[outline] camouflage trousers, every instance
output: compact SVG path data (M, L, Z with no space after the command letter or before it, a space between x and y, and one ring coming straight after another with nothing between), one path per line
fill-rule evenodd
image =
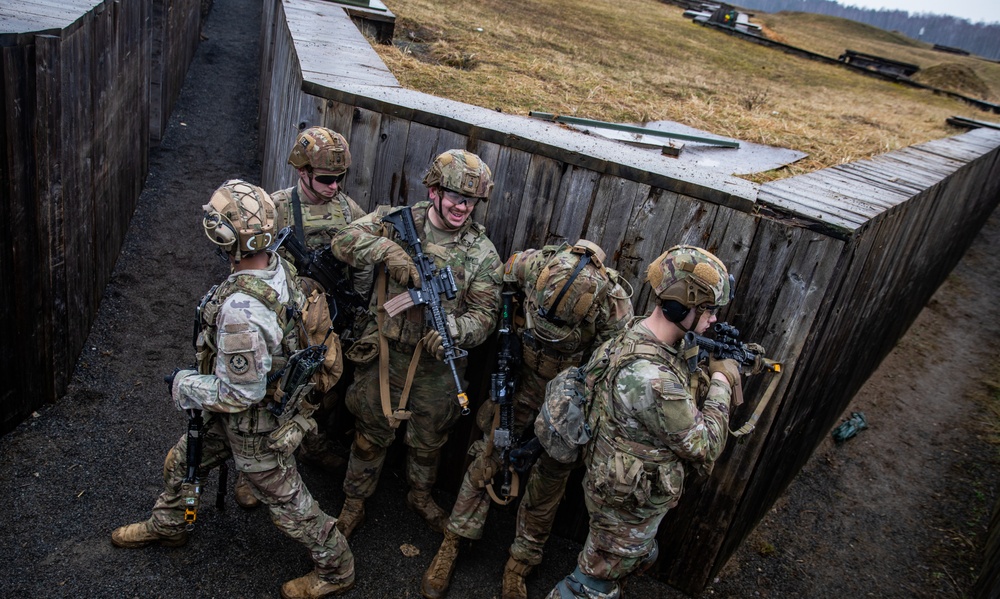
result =
M542 561L544 545L550 535L558 507L563 497L570 474L581 463L563 464L551 458L543 451L527 475L521 478L521 498L517 514L516 535L509 554L522 563L537 565ZM496 452L489 458L485 457L485 440L472 444L469 454L474 458L465 475L449 519L448 529L463 538L480 539L492 501L486 491L482 473L488 468L493 472L500 472L501 462ZM544 393L546 380L524 367L519 376L519 385L514 406L514 429L519 439L530 439ZM480 428L488 430L495 404L486 404L477 419Z
M294 458L279 458L267 450L264 441L266 435L255 434L243 439L224 425L225 417L214 417L209 421L203 434L202 460L198 471L202 478L233 455L233 446L240 448L241 455L235 462L251 484L257 497L268 506L272 520L279 530L307 548L321 577L332 582L337 582L354 577L354 558L346 540L336 527L336 519L323 512L303 482L295 466ZM153 530L161 534L175 535L185 528L181 489L182 482L186 474L187 438L185 434L168 453L164 465L164 489L155 503L150 520ZM249 453L241 450L253 446L259 460L253 460ZM266 464L277 463L275 467L257 471L260 463Z
M595 486L593 471L588 471L584 481L585 502L590 516L590 528L585 544L578 557L578 567L581 572L596 579L607 581L618 581L635 571L645 557L652 551L659 525L667 511L677 503L677 497L666 495L654 490L642 504L630 509L623 509L609 502Z
M411 488L429 491L436 480L441 450L461 413L461 409L457 403L453 377L449 366L423 352L414 375L406 408L412 413L405 425L404 442L408 448L406 459L406 477ZM390 425L382 410L378 360L359 367L345 398L347 407L356 418L355 427L356 432L343 487L347 497L369 498L375 491L388 448L394 440L396 431ZM395 343L389 349L389 380L391 407L397 408L411 359L412 349ZM464 377L464 363L459 368L459 376Z

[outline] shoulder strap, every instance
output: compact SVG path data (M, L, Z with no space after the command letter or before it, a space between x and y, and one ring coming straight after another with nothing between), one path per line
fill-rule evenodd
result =
M301 204L297 189L298 189L298 180L293 187L291 193L291 201L293 209L293 215L295 226L295 235L302 247L307 247L305 243L303 219L301 209Z

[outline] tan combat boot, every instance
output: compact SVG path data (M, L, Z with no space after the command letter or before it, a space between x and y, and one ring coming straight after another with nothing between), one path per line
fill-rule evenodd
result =
M254 495L251 484L242 471L238 475L234 491L234 494L237 504L244 509L253 509L259 506L259 499Z
M153 544L157 544L167 547L179 547L185 545L188 539L188 534L185 530L175 535L162 535L152 530L149 521L144 521L120 527L112 532L111 539L113 545L123 548L138 548Z
M282 585L280 594L283 599L319 599L344 593L352 589L355 583L355 579L353 575L343 582L332 582L322 579L315 570L306 575L287 582Z
M459 547L460 537L445 529L444 539L439 549L422 578L421 587L421 593L425 599L440 599L446 596L454 570Z
M347 497L341 512L337 520L336 526L344 536L345 538L349 538L354 530L364 522L365 518L364 499L358 498Z
M510 556L506 564L502 581L502 590L501 599L527 599L527 593L525 579L528 573L532 570L532 566L519 561Z
M406 501L408 507L419 515L437 532L443 532L448 516L446 512L436 504L429 491L411 488L407 496Z

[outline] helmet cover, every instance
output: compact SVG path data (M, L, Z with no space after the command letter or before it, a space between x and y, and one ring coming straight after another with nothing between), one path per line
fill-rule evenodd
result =
M267 248L274 240L275 214L275 206L269 195L259 187L238 179L233 179L226 182L213 193L208 203L202 207L205 212L203 227L209 239L228 253L234 255L238 261L240 257L257 253Z
M428 187L435 186L458 193L465 196L488 200L493 187L493 182L491 170L476 154L462 150L455 149L440 154L435 160L423 179L424 185Z
M701 248L687 245L678 245L669 249L654 260L647 269L647 280L656 296L662 300L673 300L691 309L704 305L724 306L729 302L733 294L732 281L724 264L713 254Z
M310 127L299 133L289 157L288 162L297 169L309 166L314 170L318 170L338 175L347 171L351 164L351 157L347 141L342 135L329 129L321 127Z

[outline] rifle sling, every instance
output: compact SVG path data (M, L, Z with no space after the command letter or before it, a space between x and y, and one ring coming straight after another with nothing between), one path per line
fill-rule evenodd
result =
M379 375L381 406L391 428L397 429L401 422L410 418L412 412L405 410L409 393L422 349L422 344L418 343L410 363L397 410L392 410L390 394L389 357L388 341L383 332L386 315L384 307L388 284L385 269L380 268L376 282L377 292L377 322L379 345Z
M501 499L498 494L494 491L492 480L496 473L485 471L485 477L488 481L485 486L487 492L491 499L499 505L507 505L513 501L519 494L519 476L512 466L507 465L512 475L510 492L505 499ZM490 429L486 437L486 446L484 452L484 463L488 464L493 453L495 431L500 422L500 412L502 408L498 405L494 411L494 415Z
M305 243L304 234L303 219L301 209L301 202L297 190L298 184L296 181L296 185L292 188L291 198L293 209L293 216L295 224L294 230L296 237L304 249L305 247L308 251L308 248Z
M763 412L776 390L779 381L781 377L781 373L775 373L768 385L764 395L759 402L755 410L745 424L735 431L729 431L735 437L741 437L753 431L759 418Z

